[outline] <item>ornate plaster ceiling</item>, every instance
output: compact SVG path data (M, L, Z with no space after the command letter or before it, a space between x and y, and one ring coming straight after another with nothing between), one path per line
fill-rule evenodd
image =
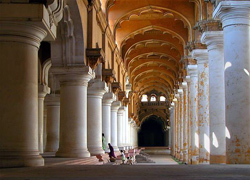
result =
M195 18L195 0L189 1L191 0L101 0L105 1L107 9L106 15L110 26L113 32L118 48L119 48L132 85L132 90L138 93L140 99L142 94L146 94L152 91L156 91L162 94L168 99L170 98L175 86L179 80L179 75L180 71L183 66L180 61L186 55L185 45L193 39L192 28L194 26Z

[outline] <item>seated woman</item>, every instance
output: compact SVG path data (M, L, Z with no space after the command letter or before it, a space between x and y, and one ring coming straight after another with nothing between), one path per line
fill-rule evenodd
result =
M114 148L112 147L110 143L108 143L109 149L110 149L109 156L111 162L114 162L116 157L114 152Z

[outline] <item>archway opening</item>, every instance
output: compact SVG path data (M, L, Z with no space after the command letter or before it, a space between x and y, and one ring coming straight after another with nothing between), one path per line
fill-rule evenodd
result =
M167 142L166 131L164 131L164 120L161 118L154 115L153 115L149 117L142 123L142 124L140 129L138 133L138 143L139 147L152 147L167 146Z

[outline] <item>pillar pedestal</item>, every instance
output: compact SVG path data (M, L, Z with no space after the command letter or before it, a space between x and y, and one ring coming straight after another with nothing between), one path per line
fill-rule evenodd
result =
M92 156L93 155L104 154L104 152L102 148L102 100L104 93L106 93L108 89L105 82L100 81L95 79L96 80L91 80L93 81L89 83L88 92L88 100L87 115L88 119L87 126L88 127L87 132L87 139L88 149Z

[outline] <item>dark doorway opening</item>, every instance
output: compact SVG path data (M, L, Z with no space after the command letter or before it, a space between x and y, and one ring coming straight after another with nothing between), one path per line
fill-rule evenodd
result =
M148 118L142 123L140 131L138 133L138 144L140 147L151 146L167 146L167 142L166 139L167 139L166 135L166 131L164 131L164 122L161 118L154 115L153 115Z

